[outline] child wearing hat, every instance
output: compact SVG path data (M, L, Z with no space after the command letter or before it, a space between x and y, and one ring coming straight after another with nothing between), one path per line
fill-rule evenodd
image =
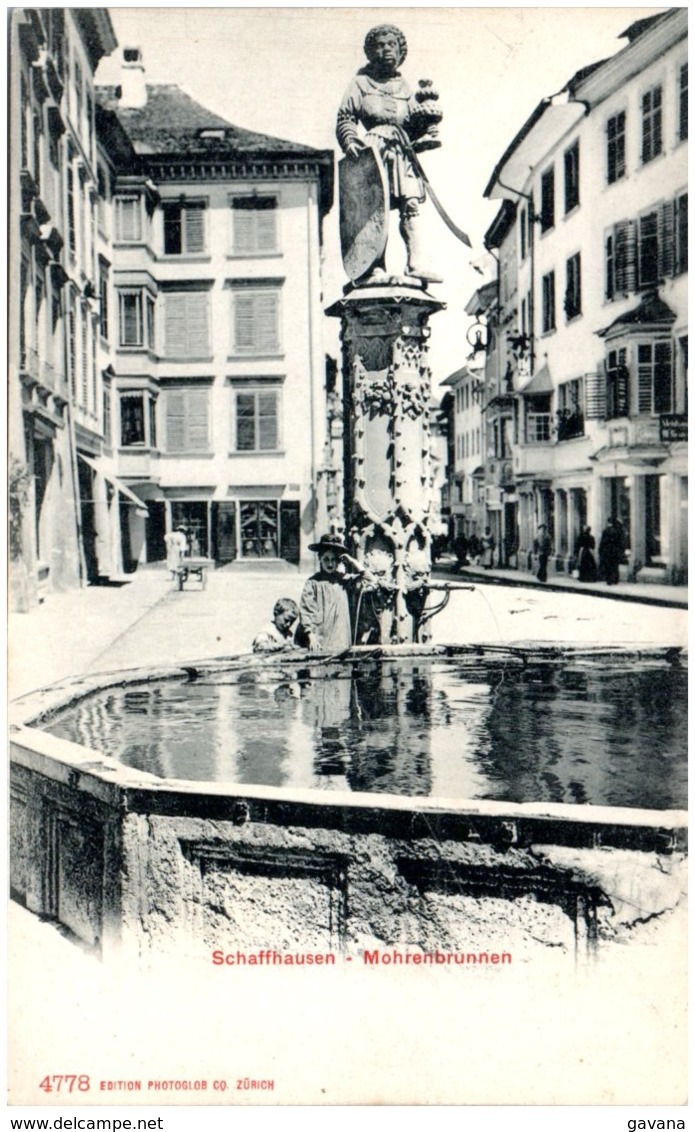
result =
M309 549L318 553L320 570L306 581L300 600L300 616L302 625L308 634L309 648L313 651L342 651L352 646L352 636L348 588L358 575L364 574L364 568L353 558L335 536L323 535L318 543L309 545ZM345 568L346 563L354 573L348 573Z

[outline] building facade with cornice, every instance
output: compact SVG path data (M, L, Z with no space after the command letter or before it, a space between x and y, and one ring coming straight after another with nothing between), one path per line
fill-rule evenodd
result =
M485 194L516 206L516 320L500 329L514 405L511 494L518 500L520 562L530 561L539 523L548 525L554 542L553 568L559 572L573 569L576 539L583 525L591 525L597 542L609 518L616 516L624 527L627 546L622 575L639 580L682 582L687 572L687 9L673 9L633 24L624 34L628 44L614 56L580 70L560 94L543 100L513 140L492 174Z
M9 86L9 193L8 382L10 481L10 607L27 610L48 590L64 590L87 579L89 568L83 535L94 516L94 502L83 475L88 468L80 455L99 452L101 441L101 385L97 356L99 326L95 227L97 192L94 72L101 58L111 53L117 44L107 11L100 9L15 9L10 17Z
M112 262L108 265L113 372L110 384L110 428L105 440L114 474L146 504L147 516L129 510L126 537L130 565L163 559L165 534L178 524L187 528L191 552L215 559L218 564L278 559L297 564L312 560L307 548L327 521L326 501L318 498L316 488L324 461L326 417L320 267L322 221L332 202L333 154L237 128L193 101L176 85L147 85L139 50L124 48L122 85L98 90L103 138L124 134L132 147L114 162L107 194Z

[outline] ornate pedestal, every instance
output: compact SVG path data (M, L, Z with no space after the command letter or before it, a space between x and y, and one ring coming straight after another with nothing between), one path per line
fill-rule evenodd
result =
M381 643L414 641L430 570L430 519L432 504L428 413L431 393L427 351L429 317L446 305L427 294L419 283L390 279L384 285L356 287L328 309L327 314L341 318L345 423L344 434L346 529L358 559L367 567L374 582L366 595L371 603L370 617L379 619Z

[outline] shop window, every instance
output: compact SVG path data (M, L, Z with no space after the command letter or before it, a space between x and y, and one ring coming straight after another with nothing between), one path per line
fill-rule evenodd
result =
M278 557L279 540L278 501L241 501L239 505L241 554L247 558L257 558Z

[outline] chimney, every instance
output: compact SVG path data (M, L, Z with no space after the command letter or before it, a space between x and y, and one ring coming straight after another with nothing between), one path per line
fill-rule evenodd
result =
M120 104L123 109L142 109L147 104L147 93L145 79L145 71L140 48L136 47L123 47L123 53Z

